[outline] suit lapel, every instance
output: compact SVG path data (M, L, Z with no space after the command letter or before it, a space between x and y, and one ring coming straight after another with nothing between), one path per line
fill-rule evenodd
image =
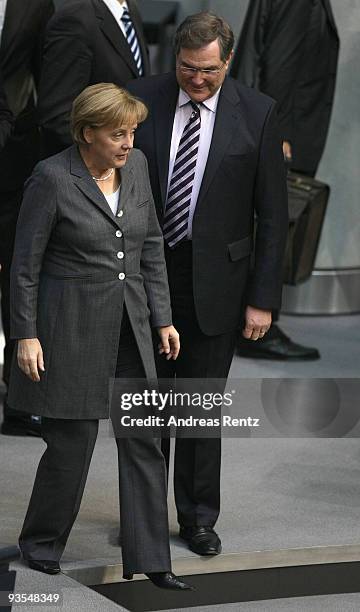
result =
M113 223L118 224L118 219L113 214L104 196L96 184L83 161L76 145L71 148L70 159L70 170L74 183L80 191L108 217ZM125 203L127 195L131 192L134 181L131 166L127 169L127 165L131 162L128 161L126 166L121 171L121 198Z
M241 114L237 106L239 101L237 92L231 80L226 77L219 98L213 134L207 162L200 190L196 210L204 199L212 181L225 154L230 149L230 145L234 132L238 127L241 120Z
M134 194L135 190L135 177L132 164L131 151L126 164L120 171L121 179L121 208L126 209L129 204L133 199Z
M22 25L27 15L29 7L29 3L22 0L7 0L6 9L4 22L1 39L0 53L1 55L1 63L4 64L6 60L6 56L10 55L12 51L12 43L18 32L22 30Z
M135 76L138 76L138 70L135 61L128 43L125 37L111 12L101 0L93 0L96 16L100 23L100 27L103 33L112 45L116 51L128 65Z
M166 82L159 90L158 97L154 111L154 120L158 171L163 207L165 204L167 190L169 162L172 133L174 118L179 90L175 74L171 74ZM163 213L163 210L158 212Z

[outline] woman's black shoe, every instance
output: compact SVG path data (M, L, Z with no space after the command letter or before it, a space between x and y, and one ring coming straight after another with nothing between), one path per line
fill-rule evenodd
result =
M61 571L60 567L59 562L51 560L27 560L27 565L28 563L29 568L45 573L50 574L57 574Z
M171 572L158 572L154 573L146 573L146 575L151 581L154 585L160 588L166 589L181 590L196 590L193 586L189 585L182 581L176 576Z
M155 586L165 589L180 590L196 590L193 586L187 584L178 579L172 572L153 572L151 573L147 573L145 574ZM133 580L133 574L124 574L123 578L127 580Z

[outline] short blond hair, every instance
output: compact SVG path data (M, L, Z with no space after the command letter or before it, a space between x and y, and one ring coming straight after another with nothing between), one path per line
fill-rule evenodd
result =
M146 119L148 112L147 108L143 102L124 89L112 83L100 83L87 87L77 96L72 105L71 118L71 129L73 140L78 144L86 144L83 134L84 128L88 127L99 128L107 126L116 126L138 124Z

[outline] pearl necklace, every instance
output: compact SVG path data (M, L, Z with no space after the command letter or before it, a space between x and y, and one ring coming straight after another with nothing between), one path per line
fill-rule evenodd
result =
M99 181L104 181L111 177L114 171L114 168L112 168L108 174L104 177L103 178L99 178L92 176L93 179L98 182Z

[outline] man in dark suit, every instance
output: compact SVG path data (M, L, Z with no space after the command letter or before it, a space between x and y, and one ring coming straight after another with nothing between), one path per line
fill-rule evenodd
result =
M42 131L43 157L47 157L64 149L72 143L69 125L70 113L73 100L86 86L102 82L112 82L122 87L130 80L150 73L149 60L140 17L135 0L70 0L58 9L48 25L44 49L43 65L39 96L39 112Z
M127 85L130 90L144 100L149 108L149 117L136 132L136 144L147 156L152 187L160 221L163 228L174 322L180 334L181 350L176 364L158 364L158 375L167 378L176 375L181 378L226 379L231 364L238 326L242 323L245 336L255 341L264 335L271 324L271 309L279 307L281 296L282 261L287 229L287 200L284 165L274 101L226 76L233 49L233 32L223 19L207 12L188 17L179 27L175 38L176 72L137 80ZM176 441L174 482L180 534L192 551L202 555L219 554L222 543L214 530L220 507L220 470L221 448L220 439L180 439ZM255 269L251 278L249 273L255 210L259 216L255 251Z
M292 170L310 176L315 176L326 142L334 95L339 47L339 40L330 0L251 0L249 6L231 70L232 76L272 97L278 102L280 127L285 155ZM305 347L291 341L277 325L273 325L266 337L255 346L240 337L238 348L239 354L249 357L281 359L315 359L319 357L317 348ZM278 313L273 313L273 321L278 318Z
M6 344L4 354L3 380L8 385L14 342L10 340L9 317L9 294L10 270L17 218L22 198L24 182L29 176L39 156L39 139L36 115L36 88L39 80L40 70L42 38L46 22L53 11L52 0L7 0L4 13L0 12L0 30L1 34L0 55L0 63L7 102L15 118L15 124L12 134L0 154L0 163L2 180L0 186L0 254L1 276L1 298L2 320ZM8 408L5 399L4 406L4 422L1 429L2 433L39 433L36 421L25 415L18 414Z

